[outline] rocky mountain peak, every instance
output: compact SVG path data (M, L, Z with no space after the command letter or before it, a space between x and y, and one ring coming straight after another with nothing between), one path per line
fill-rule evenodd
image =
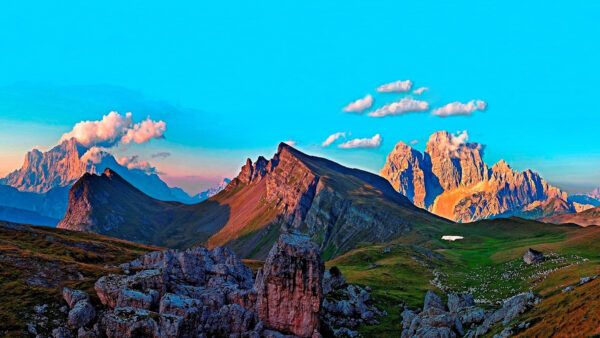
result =
M457 221L469 221L501 215L506 216L518 213L530 203L556 198L567 200L566 194L558 189L551 186L532 170L520 172L514 171L506 161L501 160L489 169L483 160L484 146L477 143L468 142L468 136L466 132L455 135L445 131L438 131L430 136L424 155L400 141L388 156L385 164L380 174L388 180L396 190L408 197L416 205L429 210L438 215ZM570 208L559 208L564 211Z

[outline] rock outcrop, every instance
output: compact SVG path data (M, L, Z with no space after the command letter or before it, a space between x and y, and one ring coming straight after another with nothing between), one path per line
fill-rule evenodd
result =
M431 135L423 154L402 142L398 143L394 149L388 156L384 167L379 174L388 179L395 189L406 196L416 205L443 217L461 222L469 222L490 217L519 215L523 217L536 218L551 214L570 212L574 208L571 202L567 202L567 194L550 185L536 173L530 170L519 172L512 169L505 161L501 160L490 168L483 162L484 147L480 144L467 142L467 133L457 136L441 130ZM555 199L562 201L551 205L541 204Z
M322 285L324 268L317 245L311 242L308 237L295 234L283 234L270 251L264 266L258 270L254 289L258 296L256 306L259 317L262 319L264 326L278 331L304 337L318 334L319 328L319 314L322 297Z
M538 263L542 261L544 257L543 253L533 249L529 248L525 253L523 257L523 261L527 264L529 265Z
M264 266L260 268L255 281L250 269L229 249L220 247L209 250L203 247L197 247L183 251L177 250L157 251L146 254L133 261L118 266L124 274L112 274L99 278L94 287L102 306L96 309L91 305L89 296L81 291L64 288L63 297L71 309L68 316L68 324L55 330L56 337L66 337L75 333L82 337L219 337L227 336L246 337L321 337L321 322L329 323L324 319L326 311L321 311L323 300L324 267L317 245L301 234L289 233L281 236L271 250ZM375 317L382 314L373 306L364 304L371 298L363 289L352 289L353 297L360 301L348 301L368 319L360 323L374 323ZM328 282L333 291L343 287L352 288L347 283Z
M493 311L487 311L476 306L472 296L467 294L448 294L448 303L446 308L441 298L432 291L427 291L423 310L419 314L407 309L402 312L403 323L402 337L478 337L486 334L494 324L501 323L505 326L518 316L531 308L537 301L533 294L529 293L517 295L507 300L500 309Z

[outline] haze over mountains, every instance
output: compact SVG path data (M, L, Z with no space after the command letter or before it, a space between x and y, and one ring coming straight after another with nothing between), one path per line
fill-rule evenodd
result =
M467 142L468 135L464 132L457 136L444 131L439 131L430 136L424 153L419 152L403 142L399 142L388 156L384 167L379 174L388 179L395 189L407 196L416 205L443 217L460 222L468 222L487 218L516 215L524 217L537 218L559 213L575 212L573 204L568 201L567 194L559 189L550 185L537 173L529 169L522 172L515 171L503 159L490 168L483 160L484 147L480 144Z
M169 187L156 173L132 166L122 161L117 160L112 154L97 147L85 147L74 138L64 141L47 152L42 152L36 149L28 152L21 168L12 172L0 180L0 208L13 208L12 212L6 213L3 219L43 225L56 225L60 219L64 217L67 208L68 190L84 173L100 173L107 168L111 168L146 194L159 200L168 201L176 201L190 204L199 202L218 192L222 187L213 188L194 196L190 196L178 187ZM22 215L17 218L10 218L18 213Z
M136 241L171 247L187 247L205 242L209 247L228 245L241 255L250 258L264 258L273 242L283 233L293 228L311 235L326 257L334 257L354 248L361 242L390 240L421 228L434 227L447 221L415 206L404 196L396 192L386 180L376 175L357 169L351 169L325 159L307 155L281 142L277 152L270 161L260 156L254 164L249 158L238 176L220 193L197 205L185 205L173 202L162 202L145 195L114 172L107 169L102 176L86 174L71 188L68 211L58 228L94 232Z

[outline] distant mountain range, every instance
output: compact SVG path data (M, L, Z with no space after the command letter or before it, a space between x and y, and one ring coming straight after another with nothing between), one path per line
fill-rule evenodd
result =
M199 204L187 205L175 202L163 202L148 196L129 183L116 172L108 169L100 176L86 173L69 191L69 205L65 218L59 223L59 228L93 232L135 241L170 247L186 247L206 242L209 247L227 245L246 258L264 258L279 234L293 228L309 234L319 245L325 257L335 257L357 247L361 242L381 242L397 238L414 230L434 228L449 222L411 204L406 197L395 191L389 183L381 177L361 170L348 168L326 159L307 155L281 142L276 153L270 161L261 156L254 164L249 158L238 175L218 194Z
M63 218L67 209L68 195L68 189L85 173L101 173L109 167L146 194L156 199L164 201L176 201L190 204L197 203L207 198L215 191L222 188L217 187L192 197L179 188L175 187L170 187L154 173L149 173L144 170L135 168L129 168L119 163L112 154L94 147L90 148L84 147L73 138L63 142L45 153L35 149L27 153L25 160L21 168L0 179L0 206L29 211L30 219L24 216L14 220L9 212L2 216L4 220L36 224L40 224L38 219L45 219L44 225L48 225L48 219L59 219Z
M541 219L543 222L550 223L558 224L571 223L576 224L581 226L600 225L600 206L592 208L576 213L572 213L552 216Z
M485 218L516 216L535 218L576 211L574 205L569 201L566 193L548 183L537 173L531 170L520 172L513 170L503 159L489 168L483 160L483 145L472 143L444 131L439 131L430 136L424 153L419 152L403 142L399 142L388 156L384 168L379 172L383 177L387 178L395 189L408 197L414 204L435 214L459 222L470 222Z

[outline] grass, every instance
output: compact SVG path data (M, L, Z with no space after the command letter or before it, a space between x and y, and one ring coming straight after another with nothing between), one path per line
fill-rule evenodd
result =
M8 223L0 221L0 300L0 336L22 337L27 323L33 320L34 306L49 304L47 328L37 332L46 336L51 334L51 322L56 319L65 319L66 315L58 310L63 305L61 293L61 289L66 286L87 291L95 302L93 285L100 276L116 271L109 267L134 259L142 254L159 248L142 245L94 234L67 231L48 227L19 226L15 229Z
M524 336L547 336L553 330L567 334L570 324L589 328L576 331L589 335L597 334L598 303L594 300L600 292L592 292L589 296L583 292L578 299L559 292L568 285L576 284L582 276L591 276L600 272L600 227L590 228L547 224L515 218L483 221L467 224L445 224L436 229L421 230L386 245L373 245L357 249L328 262L327 266L337 265L343 272L348 282L371 287L375 304L388 312L388 316L381 319L379 325L363 327L358 330L367 337L394 337L401 333L401 304L414 308L421 308L426 291L432 289L441 294L453 292L469 292L487 308L496 308L504 300L517 293L532 291L544 299L538 307L515 320L516 324L528 320L534 323L529 329L523 332ZM529 266L522 262L522 256L529 247L545 252L546 258L542 263ZM566 313L576 313L572 319L566 314L557 315L552 307L562 302ZM454 242L440 241L441 235L462 235L465 239ZM584 319L590 320L589 324L578 323ZM385 247L391 247L390 253L384 253Z

